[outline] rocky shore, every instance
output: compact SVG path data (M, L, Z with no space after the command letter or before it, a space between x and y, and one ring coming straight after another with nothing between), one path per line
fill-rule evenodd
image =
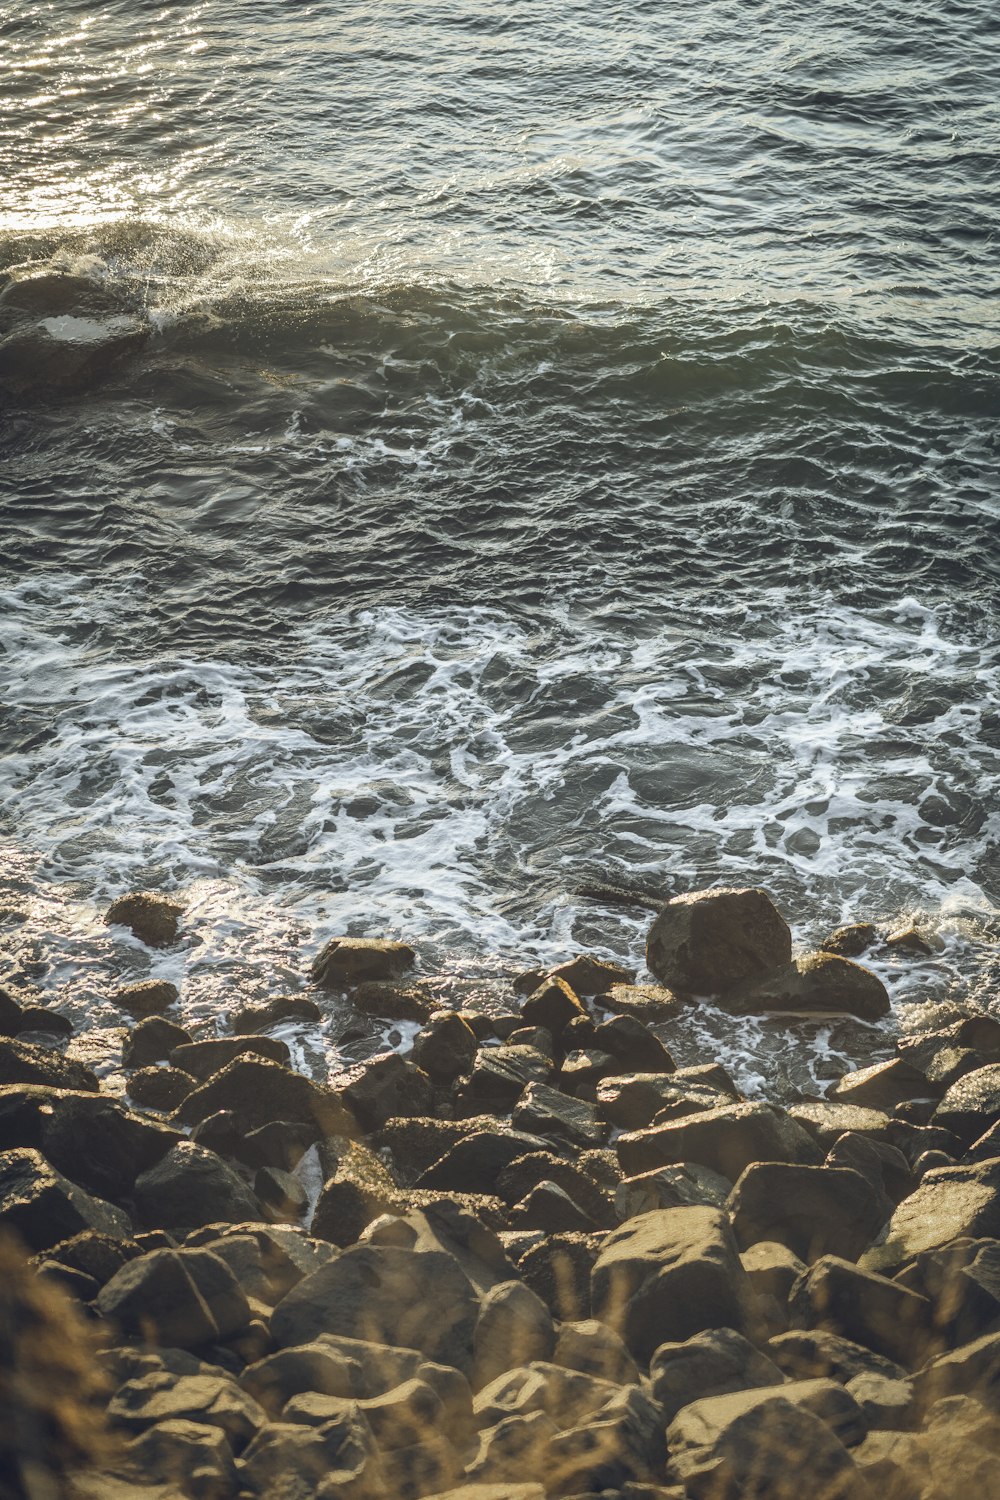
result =
M652 920L646 957L655 984L586 954L516 980L505 1004L442 1011L415 973L418 956L405 942L334 937L315 960L309 989L243 1009L213 1035L192 1035L171 1018L178 992L162 980L133 984L115 997L131 1024L124 1051L128 1099L109 1094L91 1070L62 1051L69 1027L58 1011L0 990L0 1221L24 1253L3 1246L1 1494L105 1500L559 1500L597 1496L612 1500L946 1500L1000 1495L1000 1020L961 1008L942 1029L900 1039L891 1060L841 1076L823 1096L778 1104L747 1100L714 1059L679 1068L670 1054L669 1017L706 994L735 1013L847 1014L878 1024L891 1008L883 983L859 961L877 933L863 924L839 930L814 954L793 958L791 931L764 892L707 890L674 899ZM287 1045L271 1033L285 1020L317 1021L328 992L347 995L357 1012L419 1026L411 1052L383 1052L323 1084L292 1070ZM156 949L176 942L184 912L165 898L141 892L114 904L107 917ZM888 939L919 950L918 931ZM54 1353L38 1329L60 1327Z

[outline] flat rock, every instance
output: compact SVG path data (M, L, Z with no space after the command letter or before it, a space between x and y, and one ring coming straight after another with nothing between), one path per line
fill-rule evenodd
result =
M865 1021L876 1021L888 1014L890 1006L889 996L881 980L869 970L849 959L828 953L816 952L790 962L768 974L728 990L725 997L725 1007L737 1014L780 1013L798 1014L849 1014Z
M921 1070L901 1056L888 1061L846 1073L826 1090L829 1099L892 1113L901 1102L915 1098L924 1098L937 1092L929 1085Z

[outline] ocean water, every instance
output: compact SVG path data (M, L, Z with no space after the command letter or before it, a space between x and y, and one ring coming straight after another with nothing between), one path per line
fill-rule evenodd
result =
M302 984L311 954L333 932L407 937L445 1001L584 948L640 966L650 911L586 893L608 885L664 896L709 884L758 883L773 893L804 949L842 920L920 921L936 946L930 959L874 954L895 1003L891 1024L737 1022L702 1004L665 1029L682 1060L722 1057L751 1091L815 1086L814 1070L882 1056L933 1001L996 1009L1000 926L1000 428L1000 120L1000 20L991 4L834 3L527 4L91 3L0 3L0 564L0 980L35 984L94 1033L118 1019L106 996L123 979L154 972L177 979L187 1019L223 1033L235 1003ZM189 908L184 945L156 956L102 926L109 899L136 886L178 891ZM338 1064L351 1016L334 1000L321 1031L292 1037L317 1071Z

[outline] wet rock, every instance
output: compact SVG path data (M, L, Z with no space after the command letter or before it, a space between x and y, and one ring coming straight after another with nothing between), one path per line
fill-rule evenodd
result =
M564 1321L588 1319L591 1315L591 1274L605 1236L578 1232L550 1233L528 1248L519 1259L518 1268L525 1282L546 1305L555 1317Z
M669 1473L684 1484L690 1500L801 1500L804 1474L808 1476L809 1493L823 1500L866 1500L867 1488L854 1462L828 1425L785 1386L707 1398L683 1407L668 1428Z
M556 1045L552 1034L543 1027L533 1026L524 1026L510 1033L506 1039L507 1045L529 1047L539 1052L549 1060L554 1061L556 1054ZM564 1032L560 1044L565 1047L565 1036L570 1027L576 1028L576 1022L571 1022Z
M233 1382L223 1377L205 1374L185 1375L171 1379L155 1372L128 1381L116 1391L107 1410L113 1424L127 1431L138 1432L163 1421L192 1421L219 1428L225 1435L232 1450L238 1454L265 1422L265 1412Z
M184 908L162 896L152 893L136 893L116 899L109 908L105 916L106 925L122 925L128 927L138 939L150 947L160 948L172 945L177 939L179 921L183 913Z
M903 1101L918 1097L923 1098L934 1092L920 1071L903 1058L895 1058L889 1061L846 1073L826 1091L830 1099L890 1113Z
M326 989L343 989L368 981L392 981L400 978L416 963L416 954L413 948L402 942L388 940L336 937L329 940L316 957L311 968L311 979Z
M599 1120L596 1108L584 1101L570 1097L545 1084L533 1083L527 1086L517 1102L512 1115L512 1124L515 1129L527 1134L539 1135L585 1149L601 1144L607 1133L605 1125Z
M796 1014L849 1014L866 1021L874 1021L888 1014L890 1007L889 996L881 980L869 970L851 960L818 951L795 960L762 977L728 990L725 997L726 1008L740 1015L778 1012Z
M776 1364L739 1333L725 1327L699 1333L684 1341L663 1343L654 1352L650 1362L650 1375L654 1399L660 1404L665 1422L669 1424L683 1407L694 1401L744 1390L784 1384L785 1376Z
M113 1004L137 1017L144 1018L161 1014L179 1001L179 992L176 986L168 981L149 979L119 989L111 997Z
M652 1073L667 1074L675 1072L675 1062L668 1050L651 1029L633 1016L622 1014L610 1017L597 1027L594 1034L594 1045L617 1058L621 1066L619 1070L634 1073Z
M7 988L0 987L0 1036L7 1037L16 1036L21 1029L22 1023L22 1007Z
M178 1068L169 1066L142 1068L132 1075L128 1083L129 1097L136 1103L145 1107L165 1112L175 1110L197 1088L197 1080L190 1074Z
M947 1089L933 1116L933 1124L954 1134L967 1147L1000 1121L1000 1062L978 1068L966 1074Z
M43 391L69 391L89 387L128 355L138 352L151 336L151 327L124 313L115 313L107 317L72 315L47 316L33 322L26 318L11 332L0 340L0 388L16 396Z
M556 1333L552 1315L545 1303L525 1285L516 1281L506 1281L495 1286L483 1297L473 1336L473 1352L472 1385L474 1390L480 1390L508 1371L535 1361L551 1359L556 1341Z
M559 1037L567 1024L574 1020L586 1017L586 1011L574 990L563 979L548 979L524 1001L521 1011L524 1022L531 1026L543 1027L555 1038Z
M572 959L546 970L534 970L518 976L514 981L514 988L518 993L531 994L547 979L557 979L567 984L576 995L603 996L616 985L630 983L635 977L633 972L619 965L588 955L578 955Z
M135 1182L133 1198L137 1219L144 1228L191 1229L214 1223L254 1221L261 1217L259 1204L243 1180L215 1154L189 1141L184 1141L167 1153L158 1164L140 1175Z
M290 1173L276 1167L262 1167L254 1176L254 1194L266 1211L266 1216L277 1220L294 1222L302 1218L309 1206L308 1195L300 1182Z
M610 1124L624 1130L642 1130L665 1111L670 1111L671 1117L680 1118L718 1108L722 1101L717 1090L685 1079L677 1080L676 1075L640 1073L614 1076L604 1079L596 1088L596 1099L601 1115Z
M208 1248L163 1249L152 1251L128 1262L107 1281L96 1301L101 1314L128 1335L142 1336L163 1345L190 1349L222 1339L241 1330L250 1319L250 1308L245 1294L228 1264Z
M16 1148L0 1153L0 1218L6 1228L15 1232L33 1252L45 1250L88 1228L118 1240L129 1238L131 1222L123 1211L88 1193L50 1166L37 1149Z
M29 1005L23 1009L21 1017L21 1032L28 1034L42 1034L65 1038L73 1034L73 1025L69 1018L57 1011L38 1005Z
M670 989L704 995L720 994L745 980L760 978L791 962L791 935L788 927L764 891L757 889L719 889L689 893L670 900L654 921L647 939L646 957L649 970Z
M685 1002L683 998L664 986L649 984L616 985L606 994L600 997L601 1006L617 1014L631 1018L640 1023L654 1023L670 1019L683 1009Z
M189 1041L176 1046L169 1055L171 1065L186 1072L203 1083L237 1057L260 1057L285 1065L291 1060L287 1044L275 1038L234 1038Z
M762 1103L726 1105L663 1125L620 1136L616 1146L623 1170L631 1176L663 1166L687 1162L700 1163L735 1183L745 1168L756 1162L777 1161L808 1165L820 1163L822 1153L810 1136L782 1110Z
M839 1334L909 1368L920 1362L927 1348L931 1324L931 1308L927 1299L892 1281L862 1269L833 1255L818 1260L793 1288L789 1300L790 1322L803 1328L820 1328Z
M564 1058L559 1073L559 1086L564 1092L592 1100L596 1098L596 1084L603 1078L617 1073L621 1066L619 1060L604 1052L594 1049L578 1049L570 1051Z
M992 1159L977 1164L936 1169L927 1173L918 1188L895 1209L883 1242L866 1252L861 1264L868 1269L891 1276L923 1252L940 1247L960 1238L980 1236L1000 1237L1000 1160Z
M356 1127L353 1119L333 1091L319 1086L304 1076L271 1061L237 1058L187 1096L175 1114L178 1123L191 1126L221 1110L231 1110L236 1116L242 1129L248 1132L278 1120L308 1125L315 1129L317 1139L324 1135L353 1133Z
M123 1065L129 1069L136 1069L156 1063L166 1061L175 1048L192 1041L191 1034L182 1027L159 1016L151 1016L144 1020L128 1035L123 1050Z
M509 1129L505 1131L478 1131L459 1140L446 1153L417 1179L417 1186L421 1188L461 1192L477 1192L495 1184L501 1172L515 1160L529 1153L550 1150L551 1143L542 1138Z
M408 1206L404 1193L399 1189L380 1158L364 1144L339 1138L331 1138L322 1143L320 1159L325 1175L324 1187L318 1199L312 1222L313 1233L342 1247L355 1243L367 1225L384 1213L402 1213Z
M474 1115L485 1109L502 1112L511 1109L525 1087L532 1082L545 1083L553 1072L553 1062L535 1048L506 1044L499 1047L480 1048L474 1065L469 1074L457 1080L455 1092L456 1107L460 1115Z
M273 1311L271 1333L278 1347L306 1343L318 1333L329 1333L381 1343L399 1343L419 1350L425 1358L466 1371L471 1370L473 1334L479 1310L478 1297L468 1278L451 1256L438 1252L420 1252L388 1247L352 1246L298 1284Z
M225 1500L238 1489L238 1478L231 1449L225 1434L220 1428L189 1420L172 1420L154 1424L127 1445L124 1456L128 1466L138 1478L179 1486L193 1500Z
M416 985L405 986L386 981L365 980L354 989L351 996L351 1004L356 1012L366 1016L387 1020L426 1022L437 1007L437 1002L433 994L426 986Z
M781 1242L808 1263L828 1253L853 1260L869 1245L892 1214L892 1205L886 1196L875 1192L865 1178L852 1169L759 1162L747 1168L735 1185L728 1207L737 1241L742 1249L760 1240Z
M886 947L898 951L908 952L923 956L931 956L935 951L935 943L915 924L906 924L888 934L884 940Z
M887 1140L889 1136L889 1116L883 1111L835 1101L810 1101L789 1105L788 1114L811 1135L824 1150L828 1151L839 1137L847 1132L879 1140Z
M245 1007L237 1012L231 1021L234 1033L243 1035L261 1032L288 1021L317 1022L322 1019L322 1011L315 1001L303 995L280 995L258 1005Z
M98 1092L100 1085L95 1074L82 1064L48 1048L14 1039L0 1039L0 1086L14 1084L35 1084L77 1091Z
M391 1118L431 1115L434 1107L433 1086L428 1076L417 1066L393 1052L385 1052L339 1076L334 1082L348 1108L365 1132L377 1130Z
M473 1065L478 1048L477 1038L468 1023L459 1013L452 1011L434 1016L414 1043L413 1061L437 1083L451 1083Z
M711 1170L694 1163L686 1163L662 1168L623 1180L615 1189L615 1206L619 1223L639 1215L659 1209L693 1206L725 1207L733 1187L729 1181Z
M853 923L838 928L820 943L820 950L847 958L857 958L876 942L878 935L876 925L869 923Z
M663 1342L683 1340L704 1329L726 1327L741 1331L754 1328L756 1315L752 1288L739 1259L736 1244L724 1213L711 1208L693 1207L657 1211L639 1216L606 1237L591 1276L591 1301L594 1314L620 1334L635 1358L646 1361Z

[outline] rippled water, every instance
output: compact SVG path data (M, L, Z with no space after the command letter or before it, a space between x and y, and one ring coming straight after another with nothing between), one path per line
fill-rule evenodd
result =
M0 5L2 211L0 269L3 839L8 875L6 968L104 1021L107 988L151 961L99 925L108 897L136 884L180 889L191 906L191 943L153 966L182 980L188 1015L224 1019L233 994L289 988L331 930L414 938L430 973L486 977L586 946L640 963L647 913L579 895L601 881L663 891L749 880L773 891L805 945L839 920L919 914L944 945L932 961L879 960L904 1024L912 1002L945 996L992 1006L997 978L1000 752L997 213L1000 196L1000 22L989 4L783 3L426 5L38 4ZM724 1054L751 1087L826 1051L857 1059L888 1042L853 1029L729 1022L710 1010L675 1027L677 1049Z

